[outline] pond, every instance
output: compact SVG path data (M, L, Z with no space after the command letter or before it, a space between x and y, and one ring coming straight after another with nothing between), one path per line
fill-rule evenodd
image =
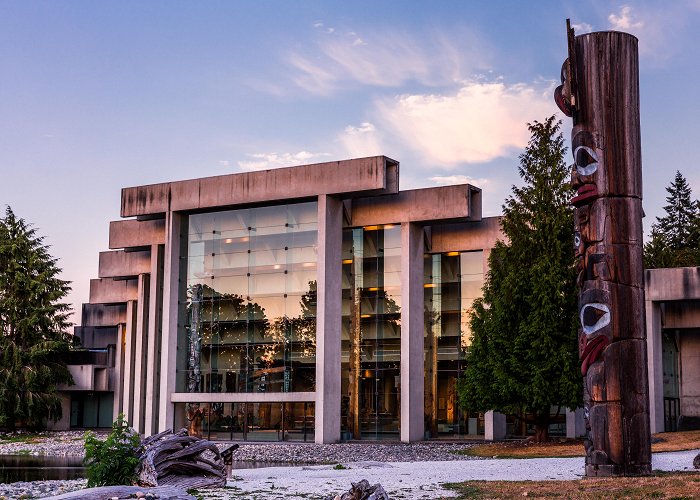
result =
M41 456L15 455L0 455L0 483L8 483L20 481L65 480L82 478L87 477L82 462L82 457L71 456L67 457ZM236 469L245 469L269 467L297 466L303 464L294 464L282 462L267 462L233 461L233 475Z

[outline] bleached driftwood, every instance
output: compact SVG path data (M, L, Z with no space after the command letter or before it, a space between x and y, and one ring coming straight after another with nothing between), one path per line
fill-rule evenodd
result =
M226 468L220 452L216 445L212 442L188 435L186 429L182 429L176 433L168 430L142 440L142 452L138 474L138 483L143 486L170 486L186 488L220 487L226 485Z

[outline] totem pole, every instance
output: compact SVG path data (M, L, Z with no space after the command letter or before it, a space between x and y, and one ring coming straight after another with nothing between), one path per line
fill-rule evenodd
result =
M555 90L555 101L563 113L573 118L571 147L573 152L572 187L578 192L571 201L575 209L575 246L579 293L579 352L584 389L584 412L586 423L586 476L647 475L651 473L651 461L642 246L642 199L637 38L629 34L618 32L598 32L575 36L567 19L568 57L562 69L562 85Z

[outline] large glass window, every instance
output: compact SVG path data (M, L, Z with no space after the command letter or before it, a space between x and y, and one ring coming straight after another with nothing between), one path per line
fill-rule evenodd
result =
M187 305L185 335L179 348L186 352L185 377L179 377L179 392L286 392L315 390L317 213L317 202L243 209L192 215L188 217L187 260Z
M278 402L252 403L217 403L198 402L194 403L176 403L176 428L186 427L190 434L211 440L284 441L314 441L314 412L315 404L311 402L282 403Z
M344 230L343 240L343 257L342 382L341 427L344 439L398 439L400 430L400 356L401 334L400 319L401 297L400 290L401 244L401 229L399 225L384 225Z
M430 254L425 256L424 279L425 319L425 411L426 432L433 438L444 437L450 438L483 434L483 414L466 412L460 409L456 389L458 380L465 366L465 358L472 340L469 325L469 312L474 300L480 296L483 283L483 251L469 252L450 252L443 254Z

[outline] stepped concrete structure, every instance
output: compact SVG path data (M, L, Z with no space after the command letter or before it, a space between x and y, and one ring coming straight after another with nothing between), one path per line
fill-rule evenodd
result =
M121 194L121 219L109 223L109 250L99 254L98 278L91 280L89 303L82 306L81 325L74 330L84 349L74 352L68 363L77 385L61 388L65 416L53 428L107 427L121 412L139 432L149 435L165 429L183 427L214 440L339 442L348 440L497 439L514 432L513 423L498 413L469 413L459 407L455 390L471 341L467 314L473 300L480 297L489 253L501 234L498 217L481 217L481 189L468 184L399 191L399 162L383 156L124 188ZM565 412L559 432L574 437L584 432L581 410Z

